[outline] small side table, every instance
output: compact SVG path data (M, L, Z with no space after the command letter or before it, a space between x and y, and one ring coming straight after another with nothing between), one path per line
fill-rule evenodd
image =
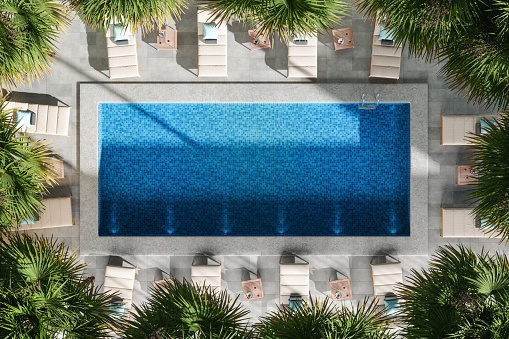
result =
M153 285L154 289L159 288L164 288L167 283L168 283L172 285L174 284L173 279L161 279L163 280L158 280L153 282Z
M258 34L258 30L248 30L249 38L250 40L251 50L261 49L266 48L270 48L271 46L270 39L263 33L262 33L257 37L256 35ZM255 44L253 40L258 39L258 44Z
M355 46L354 40L353 37L353 31L351 27L347 27L349 28L345 28L332 31L333 38L334 44L334 49L337 50L345 49L350 48L354 48ZM343 39L344 40L342 44L339 43L339 39Z
M457 184L460 185L466 185L477 182L477 175L471 173L472 167L473 166L467 165L459 165L458 167L457 165L458 175L458 180Z
M333 300L339 300L348 299L352 298L352 294L351 289L349 277L345 279L335 280L330 282L332 297ZM336 295L337 292L341 293L339 294L341 295Z
M170 29L166 29L164 30L158 30L157 33L157 50L177 50L177 30ZM159 32L164 32L164 37L159 37Z
M245 281L242 281L242 286L244 298L244 300L251 300L260 299L264 297L264 295L262 286L262 282L260 278L256 279L250 280ZM248 295L249 291L252 295L249 299Z

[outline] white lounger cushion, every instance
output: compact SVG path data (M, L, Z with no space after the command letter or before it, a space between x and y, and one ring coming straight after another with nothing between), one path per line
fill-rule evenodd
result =
M381 27L379 23L375 23L373 33L370 72L369 77L377 77L384 78L399 79L402 49L399 47L397 48L393 46L382 46L380 39L379 41Z
M288 55L287 78L316 78L318 74L317 59L317 44L318 40L316 36L308 37L308 41L306 45L296 45L292 39L288 43Z
M472 213L474 208L442 208L442 237L447 238L489 238L490 235L485 233L480 229L476 227L476 222L475 217Z
M191 275L191 282L200 286L210 286L213 291L220 292L221 290L221 265L193 265L191 269L192 270Z
M211 23L210 18L210 11L201 11L198 9L197 17L198 39L198 76L201 77L205 76L212 77L224 77L228 76L227 65L228 43L227 38L228 32L227 25L223 23L217 27L218 31L218 38L216 44L207 44L203 38L203 23Z
M384 300L385 296L389 293L395 293L395 288L398 283L403 282L402 271L402 266L400 262L393 263L371 264L373 287L373 294L375 299L378 305L384 305Z
M478 117L470 115L471 116L461 115L447 115L442 117L442 145L468 145L469 143L466 139L469 133L475 133L476 127L475 125Z
M110 24L109 28L106 32L107 49L109 68L109 73L110 79L134 77L140 76L139 73L139 67L137 51L137 44L136 37L132 32L130 28L127 28L129 38L128 39L128 43L124 45L119 45L114 41L113 34L113 24Z
M307 263L300 264L290 263L286 264L282 263L280 265L279 302L281 304L287 304L291 295L300 295L305 301L309 302L309 264Z
M37 134L55 135L62 136L68 136L68 133L71 107L65 106L55 106L23 103L10 101L6 106L7 109L25 110L31 110L36 116L35 124L22 129L22 132Z
M21 225L19 229L36 229L58 227L72 226L74 225L72 213L71 197L64 197L62 198L58 198L44 199L42 202L45 207L44 210L39 217L39 220L32 224Z
M469 145L470 143L467 139L470 135L470 133L477 133L476 124L480 123L481 119L495 120L499 116L490 116L468 115L442 115L442 145Z
M118 292L124 303L126 304L124 308L124 314L128 314L131 309L134 287L135 280L136 268L132 267L126 267L106 265L105 280L103 285L105 291L111 290L113 292Z

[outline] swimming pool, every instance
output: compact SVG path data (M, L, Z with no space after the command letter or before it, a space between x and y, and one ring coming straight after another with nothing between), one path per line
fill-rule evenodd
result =
M273 103L187 104L116 104L104 103L99 105L99 235L104 236L408 236L410 227L409 208L410 157L410 104L380 104L376 110L358 110L358 104L277 104Z

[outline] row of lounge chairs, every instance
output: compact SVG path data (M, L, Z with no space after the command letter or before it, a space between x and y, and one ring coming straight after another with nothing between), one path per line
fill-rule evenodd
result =
M24 103L20 102L10 101L6 103L6 109L15 109L14 115L21 133L61 136L68 136L71 106L62 106ZM62 197L58 198L45 199L42 201L43 207L43 211L36 220L28 220L20 225L19 230L26 230L47 228L73 226L74 224L72 213L71 197ZM56 170L59 178L63 178L63 163L60 159L60 169ZM55 158L55 167L58 162Z
M474 208L442 208L442 227L441 236L444 238L482 238L497 237L491 232L482 231L483 222L476 217L473 213ZM442 145L447 145L466 146L471 145L470 137L479 134L485 133L486 124L484 119L494 121L498 116L460 115L444 115L442 118Z
M198 77L228 77L228 31L226 23L216 24L211 20L211 12L198 9L197 14L198 42ZM136 36L129 27L122 27L116 24L112 23L106 33L110 79L140 76L137 52ZM377 22L374 26L371 58L370 77L375 77L399 79L401 55L401 48L393 46L392 37L386 35L383 25ZM318 74L318 36L307 36L305 37L296 37L288 42L287 71L287 78L316 78Z
M380 309L386 308L388 314L394 314L398 306L393 303L398 301L395 292L396 285L403 282L401 261L389 256L383 256L383 260L379 262L371 262L371 267L373 286L373 296ZM280 274L279 283L279 303L284 306L293 307L291 302L310 302L310 264L303 260L303 262L280 263L279 270ZM106 265L104 290L118 293L122 300L117 307L125 317L129 317L132 304L136 271L136 267ZM207 264L191 264L191 280L194 285L210 287L216 293L221 292L222 267L220 263L215 262L211 265ZM160 282L173 280L165 279L154 282L154 288L158 287Z

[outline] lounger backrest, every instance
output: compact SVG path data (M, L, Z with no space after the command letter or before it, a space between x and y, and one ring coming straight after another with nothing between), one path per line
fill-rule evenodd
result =
M62 136L68 136L71 107L65 106L57 106L47 105L31 104L9 101L6 106L7 109L26 110L32 111L35 115L35 125L26 126L22 128L22 132L37 134L55 135Z
M227 58L228 52L228 31L226 23L222 23L218 25L217 24L218 36L216 43L212 44L207 43L203 38L203 23L212 23L210 11L203 11L198 7L197 18L198 42L198 76L201 77L205 76L210 77L224 77L228 76Z
M442 237L447 238L489 238L490 234L483 231L481 229L476 227L476 219L473 213L473 208L442 208Z
M107 50L109 70L109 75L110 79L133 77L137 77L140 76L139 71L139 67L136 36L132 31L130 27L125 28L129 37L126 44L120 45L114 41L113 24L110 24L109 28L106 32Z
M399 79L400 71L402 48L394 46L384 46L379 38L381 30L381 23L375 22L373 30L372 46L371 53L370 70L369 77L377 77L384 78Z
M132 304L133 295L135 279L136 269L135 267L125 267L119 266L107 265L105 273L104 290L107 291L118 292L120 297L125 304L124 309L124 315L129 316L129 311L131 310Z
M467 137L478 132L476 125L484 118L489 120L493 120L497 118L497 116L462 115L442 115L442 145L469 145L471 144Z
M191 270L191 281L195 284L202 286L210 286L213 291L220 292L221 290L221 265L192 265Z
M403 282L402 271L402 267L401 262L394 262L396 263L391 263L371 264L372 277L373 287L373 294L376 301L378 305L384 305L384 300L385 296L389 293L395 293L395 288L398 283Z
M295 295L301 296L305 301L309 302L309 295L310 291L309 284L309 263L280 263L279 303L287 306L290 296Z
M59 227L70 226L74 226L72 211L71 197L64 197L58 198L44 199L42 202L44 206L44 211L39 215L39 220L35 221L35 223L31 222L27 224L21 225L19 229L35 229Z
M291 40L288 42L287 75L288 78L302 77L303 78L316 78L318 74L317 59L317 50L318 38L315 36L309 36L307 39L307 44L295 44L295 42Z

